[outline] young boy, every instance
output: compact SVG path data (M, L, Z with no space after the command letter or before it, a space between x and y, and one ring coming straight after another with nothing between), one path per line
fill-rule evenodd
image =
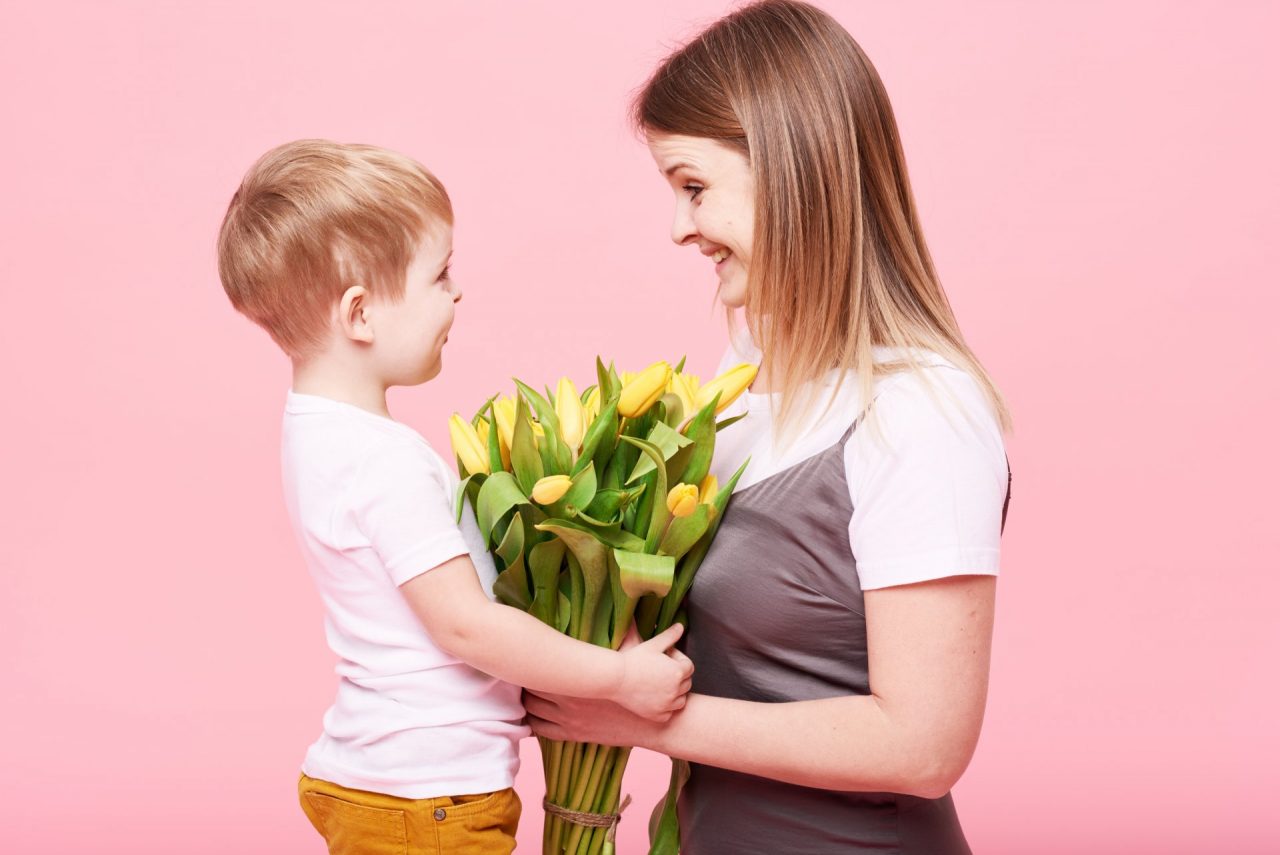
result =
M219 237L219 275L235 308L265 328L293 362L293 383L285 407L282 448L285 495L290 516L325 608L327 641L338 657L338 697L323 719L323 733L306 754L299 786L301 805L334 854L381 851L510 853L521 805L511 787L518 764L517 741L526 734L519 686L551 693L610 699L648 717L663 721L683 705L693 666L679 651L666 652L680 635L679 627L620 653L572 640L518 610L499 605L490 596L496 570L469 513L458 527L452 510L457 475L416 431L391 419L384 396L389 386L422 384L436 376L461 290L449 274L453 214L445 189L421 165L392 151L306 139L271 150L251 168L229 206Z

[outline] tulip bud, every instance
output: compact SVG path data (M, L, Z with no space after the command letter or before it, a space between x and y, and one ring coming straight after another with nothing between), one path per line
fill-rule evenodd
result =
M708 474L702 483L700 490L700 503L709 505L713 504L719 492L719 487L718 480L714 474Z
M542 505L552 504L560 500L568 491L572 484L572 479L566 475L551 475L539 479L534 485L530 495L533 501Z
M699 384L699 379L694 375L678 373L673 373L668 391L676 395L681 401L686 419L692 418L697 411L696 403Z
M623 417L634 418L644 414L665 392L672 370L667 362L661 361L653 364L624 384L618 406L618 411Z
M556 415L561 429L561 435L565 443L575 453L581 445L585 430L583 407L578 393L571 380L566 377L559 380L555 398Z
M490 470L489 460L487 448L481 442L476 430L456 412L449 418L449 429L452 446L463 467L468 474L488 474Z
M509 450L513 443L516 408L516 403L513 397L501 397L494 401L494 412L501 440Z
M673 517L679 518L686 517L693 513L698 504L698 487L689 484L681 483L671 489L667 497L667 507Z
M600 397L600 387L595 385L587 396L584 406L584 424L589 427L596 419L599 416L601 404Z
M720 397L715 413L719 414L738 398L754 379L759 367L747 363L743 363L725 372L698 389L696 406L699 410L704 407L719 393Z

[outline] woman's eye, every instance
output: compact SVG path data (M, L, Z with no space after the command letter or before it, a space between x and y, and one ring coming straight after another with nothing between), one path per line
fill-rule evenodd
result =
M689 193L691 199L697 199L698 195L705 189L701 186L692 184L685 184L682 189Z

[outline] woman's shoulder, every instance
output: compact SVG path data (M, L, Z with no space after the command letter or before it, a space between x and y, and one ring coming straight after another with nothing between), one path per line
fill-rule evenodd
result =
M985 433L1001 434L998 416L982 382L969 371L938 353L920 349L909 351L899 349L877 348L877 363L887 371L876 379L872 405L887 427L895 426L903 430L917 429L954 430L959 428L957 421Z

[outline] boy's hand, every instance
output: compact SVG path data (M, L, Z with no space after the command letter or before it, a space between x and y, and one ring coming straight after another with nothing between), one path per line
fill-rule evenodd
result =
M681 652L671 648L681 636L684 628L682 624L676 624L647 641L620 650L623 662L622 676L618 690L611 700L638 715L657 722L664 722L670 719L672 713L684 707L694 668L691 660Z

